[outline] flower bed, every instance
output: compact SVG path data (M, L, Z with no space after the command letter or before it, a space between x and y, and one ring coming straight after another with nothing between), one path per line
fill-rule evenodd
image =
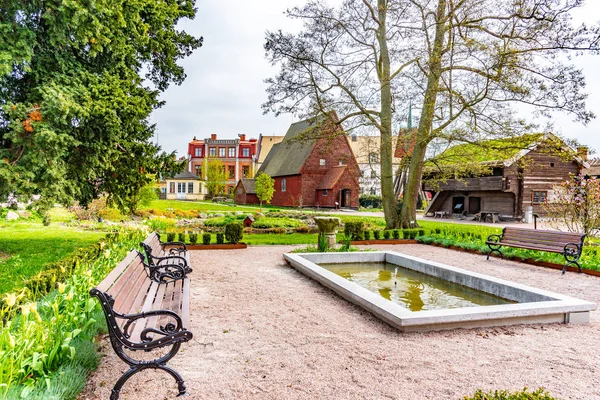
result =
M89 296L89 290L102 280L132 248L137 246L144 236L143 231L132 231L111 235L94 246L54 265L54 268L35 277L19 292L5 295L0 310L0 395L9 398L73 398L84 385L86 372L96 367L97 359L92 344L94 335L104 326L97 302Z

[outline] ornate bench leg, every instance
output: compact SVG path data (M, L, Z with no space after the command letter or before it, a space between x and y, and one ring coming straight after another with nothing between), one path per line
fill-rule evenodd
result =
M164 371L168 373L174 378L177 383L179 392L177 396L183 396L187 394L186 392L187 388L186 389L185 383L183 379L179 373L171 368L165 365L157 365L156 368Z
M493 252L497 252L503 260L503 255L501 251L500 250L500 246L496 246L492 247L493 246L488 244L488 246L490 249L490 250L487 255L487 259L488 261L490 256Z

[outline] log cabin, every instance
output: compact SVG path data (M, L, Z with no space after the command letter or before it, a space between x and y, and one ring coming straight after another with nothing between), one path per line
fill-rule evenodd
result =
M553 196L553 187L562 181L569 179L570 175L581 173L582 169L588 166L584 159L555 135L548 133L523 135L517 138L491 140L476 144L461 144L452 147L426 162L423 178L423 189L430 192L433 197L426 211L426 215L432 215L436 212L449 215L474 216L481 212L495 212L505 219L521 220L528 206L532 207L533 212L541 216L545 215L543 204Z

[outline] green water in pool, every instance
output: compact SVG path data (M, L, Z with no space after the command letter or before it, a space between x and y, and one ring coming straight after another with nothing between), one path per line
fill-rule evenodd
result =
M324 268L369 290L391 301L412 311L431 310L492 305L511 304L515 302L495 296L491 294L392 264L388 263L337 263L333 264L319 264Z

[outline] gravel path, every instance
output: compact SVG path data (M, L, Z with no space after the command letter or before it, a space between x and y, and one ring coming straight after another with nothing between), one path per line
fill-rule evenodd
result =
M192 399L460 399L478 389L517 389L544 387L560 399L600 399L600 315L593 311L590 325L535 325L419 333L401 333L289 267L281 258L290 246L270 246L228 251L197 251L192 253L193 272L191 330L196 337L169 363L184 376ZM559 271L495 259L486 262L485 257L424 245L376 246L401 252L600 303L600 278L569 273L562 277ZM176 393L176 384L167 374L150 370L139 374L127 383L122 393L121 399L172 399ZM80 399L107 399L114 382L127 367L113 353L105 337L101 342L105 355L99 368L89 380Z

